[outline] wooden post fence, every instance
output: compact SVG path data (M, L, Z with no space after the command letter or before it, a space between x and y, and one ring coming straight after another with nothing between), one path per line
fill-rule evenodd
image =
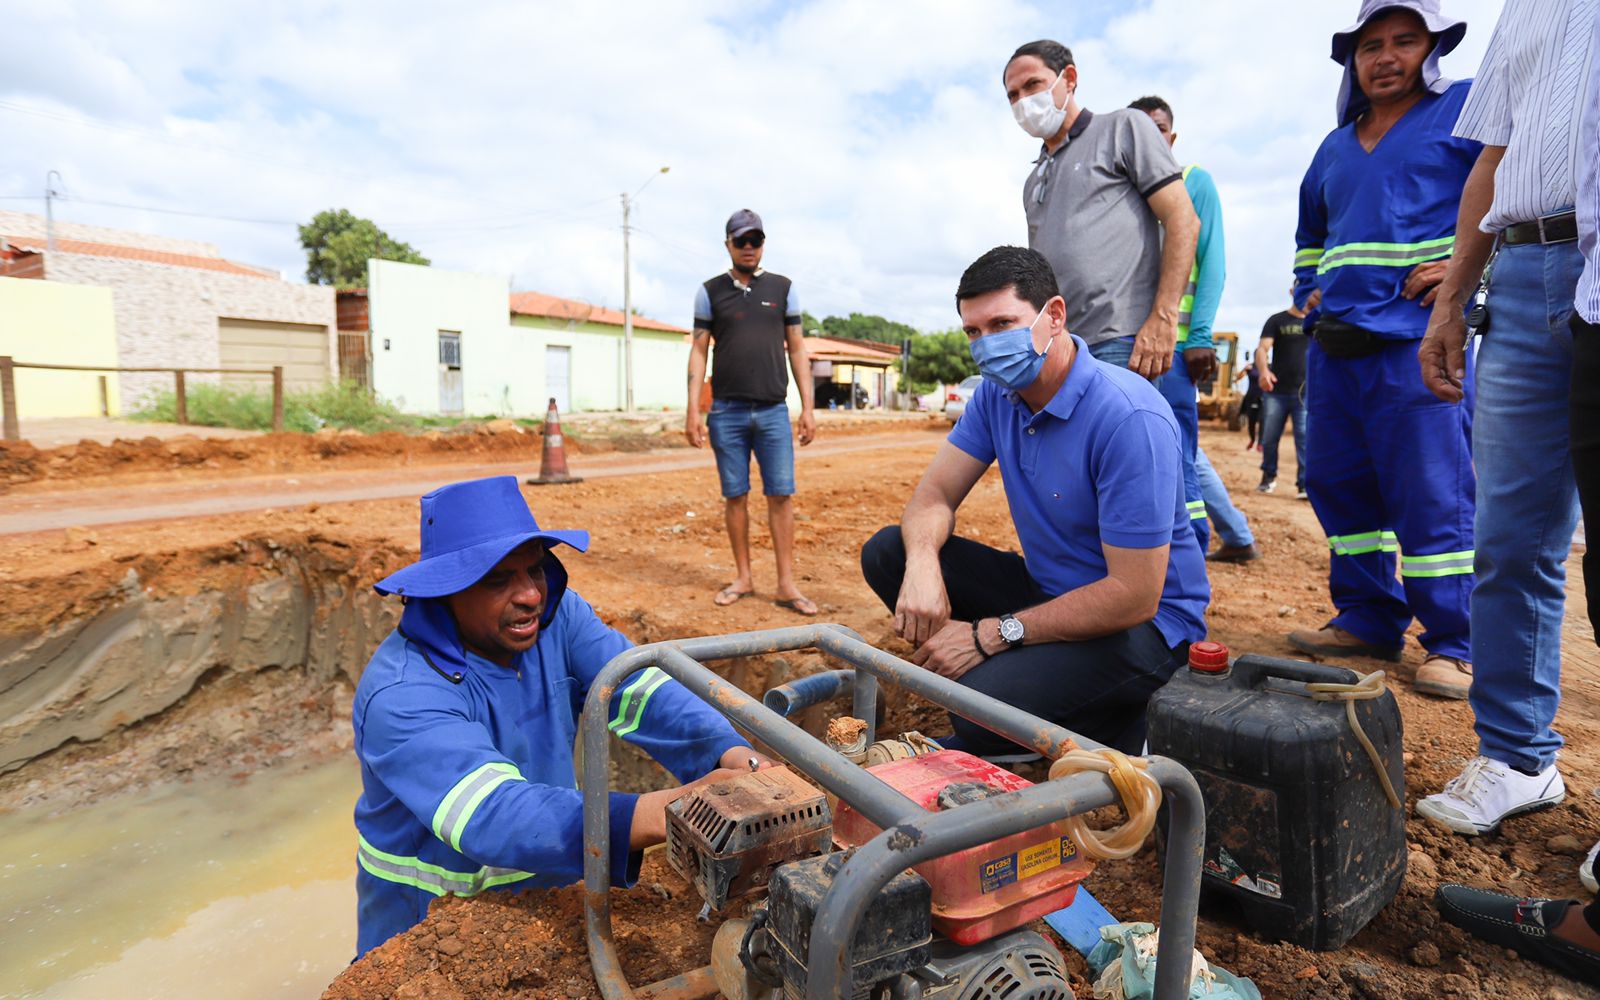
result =
M272 431L284 431L284 379L282 366L274 366L270 369L124 367L49 364L35 364L15 361L11 356L0 356L0 414L4 415L0 428L0 437L7 441L21 440L14 375L16 369L94 372L99 373L171 373L175 382L176 422L187 425L186 374L228 374L269 375L272 380ZM106 376L98 378L102 416L109 416L109 396Z

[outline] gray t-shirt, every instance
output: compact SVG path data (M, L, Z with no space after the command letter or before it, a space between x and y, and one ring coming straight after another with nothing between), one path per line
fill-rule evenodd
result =
M1166 141L1146 113L1128 108L1098 115L1084 109L1069 132L1068 140L1052 155L1043 152L1023 186L1030 247L1044 254L1054 270L1066 305L1067 327L1090 345L1135 334L1149 315L1159 279L1162 236L1160 226L1146 199L1183 175Z

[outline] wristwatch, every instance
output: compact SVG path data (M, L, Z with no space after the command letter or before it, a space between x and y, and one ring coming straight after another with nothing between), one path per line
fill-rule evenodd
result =
M1009 648L1014 649L1023 645L1025 636L1025 629L1023 623L1011 613L999 617L998 628L1001 639L1006 642Z

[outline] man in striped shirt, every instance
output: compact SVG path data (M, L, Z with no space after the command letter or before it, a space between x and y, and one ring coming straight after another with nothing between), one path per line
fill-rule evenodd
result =
M1441 78L1436 61L1460 42L1466 24L1442 16L1437 0L1364 0L1358 23L1333 37L1332 57L1347 68L1338 106L1340 127L1323 140L1301 184L1294 301L1304 309L1314 291L1321 291L1321 305L1307 316L1315 337L1307 359L1307 493L1330 543L1330 592L1338 614L1320 630L1298 630L1288 637L1294 647L1317 656L1368 655L1399 662L1412 616L1422 621L1425 660L1418 672L1417 689L1441 695L1456 691L1428 685L1436 677L1451 679L1470 671L1468 599L1472 580L1473 485L1466 410L1435 399L1416 379L1417 349L1453 240L1460 189L1481 147L1450 135L1468 86Z
M1578 143L1579 106L1589 65L1598 0L1508 0L1455 129L1456 136L1485 143L1461 194L1457 239L1420 354L1422 379L1438 398L1454 405L1466 399L1468 374L1464 312L1494 250L1486 307L1489 316L1476 357L1473 457L1476 474L1476 581L1471 599L1473 668L1470 692L1480 753L1442 792L1419 801L1417 812L1441 826L1469 835L1491 832L1506 816L1562 801L1565 788L1555 760L1563 738L1551 728L1560 699L1561 641L1566 561L1579 512L1568 438L1568 388L1573 366L1573 339L1568 324L1582 262L1574 215L1576 165L1596 156Z
M358 956L422 920L435 897L573 883L583 875L582 797L577 788L573 756L578 716L600 670L632 643L604 624L579 594L567 588L567 573L552 549L559 544L586 550L587 531L540 530L512 476L451 484L421 499L421 559L374 585L378 593L400 595L406 604L398 626L376 649L358 684L351 715L363 789L354 811L357 834ZM606 706L610 732L642 748L681 781L713 781L764 763L722 716L653 666L623 681ZM644 848L665 840L665 807L688 789L685 785L637 795L613 792L609 798L610 868L613 885L631 885L637 878Z

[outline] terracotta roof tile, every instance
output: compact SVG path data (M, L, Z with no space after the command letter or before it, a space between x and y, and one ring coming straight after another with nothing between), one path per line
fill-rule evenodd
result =
M62 253L136 260L151 263L208 270L274 280L278 277L275 273L219 258L183 254L110 244L57 238L55 252ZM29 252L47 253L47 242L34 237L0 236L3 240L14 248Z
M586 322L620 327L624 325L624 316L620 310L596 306L577 300L567 299L536 292L517 292L510 295L510 309L512 314L545 317L581 323ZM635 314L632 325L637 329L646 329L687 335L692 332L687 329Z

